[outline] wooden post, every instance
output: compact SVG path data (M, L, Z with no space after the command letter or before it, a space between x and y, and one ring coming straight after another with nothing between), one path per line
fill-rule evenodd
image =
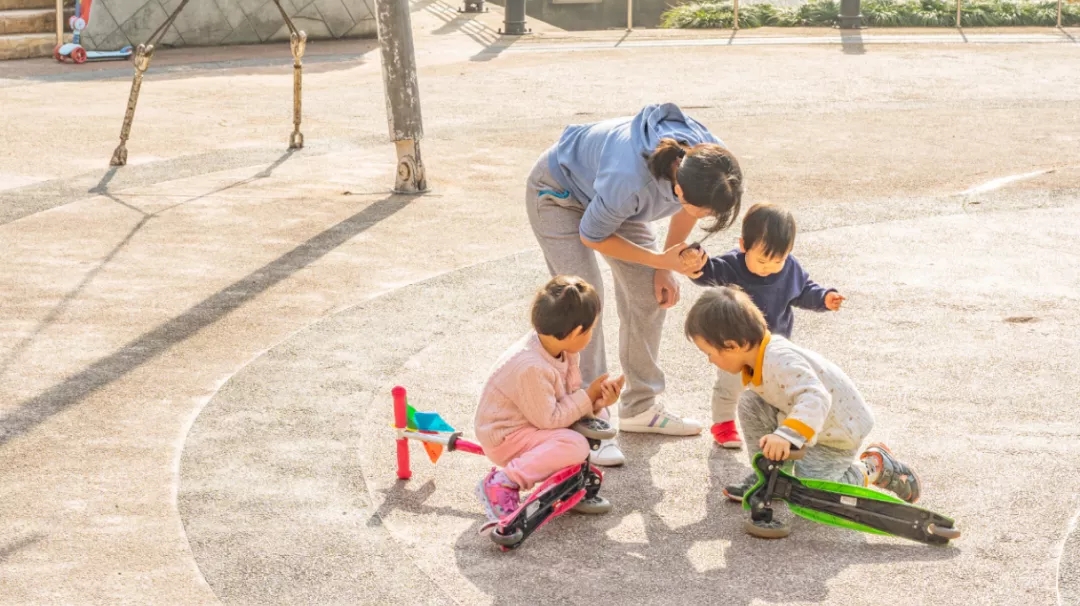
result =
M394 191L398 193L418 193L427 191L426 176L420 153L419 141L423 134L414 44L412 35L409 0L376 0L376 9L381 50L382 69L390 135L396 146L398 166Z
M962 0L957 0L956 22L956 26L958 29L962 28L962 21L961 17L962 5Z
M1057 7L1057 28L1062 29L1062 0L1058 0Z
M633 0L627 0L627 32L632 31L633 23ZM1060 9L1059 11L1059 23L1060 21Z
M64 43L64 0L56 0L56 44L59 45ZM1057 24L1061 26L1062 20L1062 12L1061 3L1058 3L1057 8Z
M733 0L733 30L739 30L739 0Z

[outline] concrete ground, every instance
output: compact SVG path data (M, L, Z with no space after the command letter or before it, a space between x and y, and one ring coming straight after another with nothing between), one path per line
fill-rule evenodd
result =
M901 44L877 31L842 40L836 32L740 32L734 45L729 33L565 35L532 22L533 40L500 39L496 12L474 19L438 1L417 3L414 12L430 195L390 196L393 168L376 46L369 41L310 44L304 83L304 150L287 154L291 82L287 48L193 49L159 53L143 86L125 168L108 169L131 79L127 64L57 66L43 60L0 64L0 244L0 603L464 603L999 604L1080 604L1079 497L1073 470L1080 461L1080 320L1080 50L1076 32L936 33ZM706 438L623 437L629 465L606 475L604 492L616 507L605 517L564 516L506 555L475 534L482 516L471 489L488 465L478 457L452 453L432 467L415 447L412 481L394 481L389 390L404 384L419 409L435 409L465 432L488 365L526 327L527 300L546 274L522 208L522 182L533 161L566 124L631 113L646 103L671 100L710 126L741 157L748 184L747 203L769 199L792 207L801 225L797 253L815 277L849 297L841 314L800 314L796 338L842 364L876 409L874 434L919 469L925 485L922 505L955 517L965 536L945 549L796 522L791 539L765 543L742 534L740 511L719 498L719 486L746 471L746 454L716 451ZM681 334L682 317L698 289L685 283L682 301L669 316L663 351L669 407L706 419L711 370ZM714 238L717 251L735 239L731 232Z

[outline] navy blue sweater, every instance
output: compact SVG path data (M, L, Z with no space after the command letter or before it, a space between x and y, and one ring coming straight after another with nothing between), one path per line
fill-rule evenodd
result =
M810 279L808 273L803 269L794 256L789 255L781 272L766 277L762 277L749 272L745 262L745 254L736 249L711 258L702 269L703 275L692 281L701 286L714 286L737 285L745 291L763 313L771 332L790 339L793 326L792 306L817 311L826 311L825 298L827 293L836 289L822 287Z

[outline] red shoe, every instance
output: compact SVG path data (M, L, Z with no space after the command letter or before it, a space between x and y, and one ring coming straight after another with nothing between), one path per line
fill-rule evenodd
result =
M723 448L734 449L738 449L742 447L743 443L742 439L736 427L735 420L712 424L711 432L717 444Z

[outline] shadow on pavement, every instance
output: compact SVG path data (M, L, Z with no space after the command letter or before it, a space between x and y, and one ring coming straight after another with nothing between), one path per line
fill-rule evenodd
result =
M115 352L33 398L23 401L12 410L0 417L0 447L33 429L40 423L78 403L92 393L121 378L220 320L256 297L408 205L414 196L392 195L371 204L352 216L301 243L290 251L205 299L182 314L142 335Z
M381 525L381 518L393 510L426 515L443 515L476 520L453 544L459 573L498 604L551 603L591 604L602 603L670 603L676 598L683 604L721 603L739 605L761 602L819 602L828 599L830 581L849 567L895 561L941 561L959 555L954 547L933 547L915 543L870 543L862 534L793 518L793 535L786 540L770 541L752 538L741 530L745 512L721 494L722 484L749 472L731 453L717 450L711 456L704 518L688 526L671 529L655 511L664 498L664 491L654 485L650 462L670 438L623 434L619 439L630 463L627 467L606 471L603 493L616 508L603 517L567 513L535 533L518 550L502 552L478 533L482 520L479 504L474 512L424 505L436 488L431 480L415 490L407 490L405 482L396 482L369 525ZM613 539L611 534L631 513L644 522L644 535L627 541ZM775 563L763 569L762 562Z

